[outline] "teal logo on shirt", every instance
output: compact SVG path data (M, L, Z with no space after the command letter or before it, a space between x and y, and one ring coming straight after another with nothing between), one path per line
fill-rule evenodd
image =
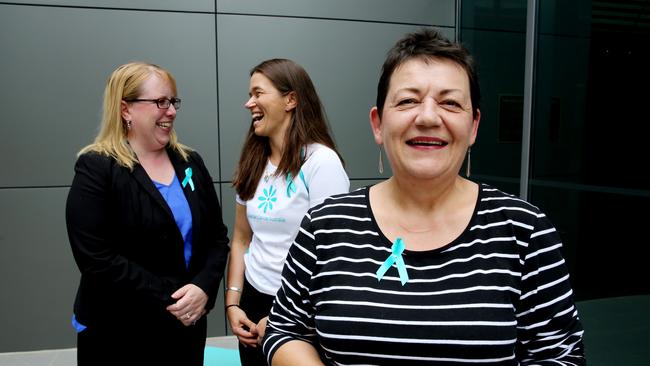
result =
M258 197L258 201L263 201L258 205L258 209L263 209L264 213L273 209L273 203L277 201L277 199L275 196L277 191L272 185L268 187L268 191L265 187L263 190L263 194Z

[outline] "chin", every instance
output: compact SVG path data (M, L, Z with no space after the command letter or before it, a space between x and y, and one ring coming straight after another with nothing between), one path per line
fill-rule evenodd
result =
M160 147L160 148L164 148L168 146L170 141L170 139L165 139L163 140L157 140L157 142Z
M410 176L414 178L426 180L439 178L445 174L439 167L413 167L409 169L406 169L405 173Z
M253 131L256 136L261 137L267 137L267 135L262 128L255 128L254 131Z

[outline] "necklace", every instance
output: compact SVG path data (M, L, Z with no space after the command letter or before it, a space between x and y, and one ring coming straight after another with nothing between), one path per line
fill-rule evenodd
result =
M275 171L271 171L268 169L266 169L263 175L263 178L265 183L269 181L269 180L275 173Z

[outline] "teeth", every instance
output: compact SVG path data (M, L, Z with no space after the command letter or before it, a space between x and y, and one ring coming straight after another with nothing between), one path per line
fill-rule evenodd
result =
M159 122L156 124L160 127L165 128L169 128L173 125L172 124L171 122Z
M413 140L415 141L410 141L407 143L414 145L414 144L423 145L433 145L442 146L445 144L441 141L425 141Z
M263 114L254 114L252 117L252 121L255 122L262 119L263 118Z

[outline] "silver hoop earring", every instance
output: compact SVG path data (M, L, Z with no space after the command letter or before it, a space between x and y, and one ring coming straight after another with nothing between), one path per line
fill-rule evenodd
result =
M379 157L378 166L378 170L380 174L383 174L384 170L382 151L382 147L383 146L379 145Z
M468 178L470 177L471 169L471 147L469 147L467 153L466 173L466 175L467 179Z

